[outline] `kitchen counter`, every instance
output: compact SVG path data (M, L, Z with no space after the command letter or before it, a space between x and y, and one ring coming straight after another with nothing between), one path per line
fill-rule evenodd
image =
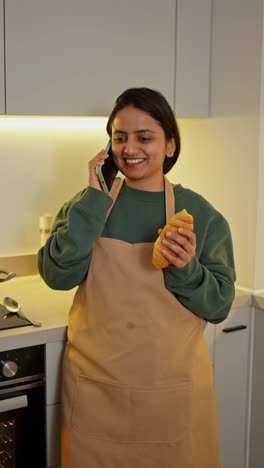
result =
M42 327L29 326L4 330L0 330L0 351L56 341L63 341L66 337L68 314L75 293L77 288L67 291L57 291L50 289L38 274L14 278L8 282L0 283L0 303L2 303L4 296L10 296L20 303L21 309L28 317L42 322ZM237 288L233 307L240 307L244 305L252 305L252 291L241 288ZM264 293L259 297L254 299L257 307L264 308Z
M253 303L256 308L264 310L264 289L263 291L255 293L253 299Z
M42 322L42 327L28 326L4 330L0 330L0 351L28 346L62 340L66 339L66 331L68 314L76 289L68 291L56 291L51 289L47 286L39 275L32 275L15 278L7 282L0 283L0 302L1 304L5 296L10 296L20 303L21 309L28 317Z

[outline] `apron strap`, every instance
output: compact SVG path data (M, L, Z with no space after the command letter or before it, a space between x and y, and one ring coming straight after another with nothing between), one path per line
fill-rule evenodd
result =
M166 218L166 223L172 217L173 217L176 211L175 210L175 199L174 195L173 184L170 183L168 179L164 176L165 184L165 198Z
M120 181L120 183L114 186L114 187L111 191L111 195L108 195L112 198L113 202L109 209L108 210L106 214L106 221L108 217L109 216L112 209L120 191L122 187L124 180L124 178L123 177Z
M174 195L173 186L165 176L164 175L165 189L165 199L166 219L166 223L175 213L175 200ZM125 179L123 178L120 183L116 186L114 188L111 192L111 195L110 195L113 200L113 202L111 206L108 210L106 214L106 221L110 213L121 189Z

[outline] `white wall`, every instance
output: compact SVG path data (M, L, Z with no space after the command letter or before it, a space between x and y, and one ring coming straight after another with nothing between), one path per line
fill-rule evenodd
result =
M106 119L38 118L13 118L0 118L0 177L1 229L0 256L36 251L40 247L39 224L39 216L44 213L49 212L54 216L62 204L87 185L88 159L101 149L108 140L104 130Z
M259 147L259 112L261 53L262 0L213 0L212 64L211 81L211 118L206 120L179 120L182 139L182 152L176 166L169 175L171 181L181 183L199 192L211 201L226 217L230 223L233 235L238 280L238 284L250 288L254 287L256 246L260 247L263 230L261 226L256 242L257 196L257 178ZM97 121L97 126L87 124L83 118L76 125L69 124L66 129L50 121L48 129L41 119L36 119L33 125L27 126L27 119L18 123L6 118L0 118L0 199L1 229L0 256L35 251L39 248L38 216L47 211L55 215L62 203L87 184L87 160L106 144L105 120ZM258 288L263 288L264 278L262 261L258 263ZM259 204L258 213L263 213ZM259 192L259 200L264 195Z

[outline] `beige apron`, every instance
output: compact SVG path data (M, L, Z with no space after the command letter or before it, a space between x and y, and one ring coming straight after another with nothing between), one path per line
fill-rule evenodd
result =
M216 427L216 418L211 361L203 334L206 322L185 308L165 286L163 271L155 269L151 262L153 243L130 244L120 240L100 237L94 244L88 277L78 289L70 312L67 344L64 361L63 382L62 468L219 468ZM167 219L174 214L174 195L172 186L165 178L166 212Z

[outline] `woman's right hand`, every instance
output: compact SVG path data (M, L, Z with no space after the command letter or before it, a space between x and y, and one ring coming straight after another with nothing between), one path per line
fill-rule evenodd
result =
M103 190L100 184L99 179L96 173L96 168L97 166L101 166L103 165L105 160L109 157L109 155L105 153L104 149L102 149L94 158L89 161L88 166L89 170L88 181L88 185L98 190L103 191ZM121 178L117 177L114 182L112 187L109 193L109 195L113 198L115 191L118 187L121 182Z
M104 149L102 149L94 158L89 161L88 166L89 170L88 179L88 184L89 186L99 190L102 191L102 190L98 177L96 173L96 166L101 166L104 164L104 160L108 158L108 154L105 153Z

